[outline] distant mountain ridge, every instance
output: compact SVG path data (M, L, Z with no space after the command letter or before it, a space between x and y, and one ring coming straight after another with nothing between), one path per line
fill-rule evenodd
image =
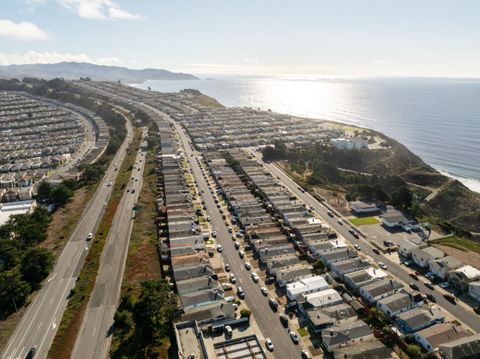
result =
M34 77L48 79L59 77L69 80L79 79L81 77L88 77L93 80L102 80L132 82L141 82L147 80L193 80L198 78L193 75L185 73L177 73L162 69L156 69L150 68L138 70L124 67L99 65L82 62L59 62L61 63L46 64L10 65L4 66L0 66L0 78L13 78Z

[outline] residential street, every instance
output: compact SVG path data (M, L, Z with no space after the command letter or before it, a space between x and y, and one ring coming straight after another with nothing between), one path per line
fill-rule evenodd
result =
M330 217L327 213L328 209L307 192L304 193L298 189L298 184L291 179L284 171L274 164L262 162L260 153L255 152L255 156L271 173L279 178L295 195L309 206L313 206L315 212L339 234L352 244L359 244L361 247L361 252L374 259L375 262L382 261L388 266L388 272L408 284L413 281L404 267L388 259L388 257L383 255L378 255L373 252L372 247L367 240L361 238L357 239L348 232L348 226L338 224L336 217ZM429 293L435 296L438 305L442 307L446 312L450 313L475 331L480 331L480 321L478 315L466 309L460 304L453 305L445 299L439 290L432 290L426 287L421 280L414 282L419 286L421 293L425 294Z

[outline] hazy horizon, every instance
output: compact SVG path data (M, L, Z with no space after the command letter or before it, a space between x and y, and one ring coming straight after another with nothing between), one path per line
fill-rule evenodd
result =
M421 2L365 1L344 0L336 2L302 0L293 5L285 1L248 1L239 3L207 0L200 5L193 0L160 3L152 0L137 2L122 0L3 0L0 6L0 65L76 61L136 68L161 68L204 76L225 75L297 75L364 77L425 77L480 78L480 50L476 45L480 39L480 26L477 18L480 8L480 3L469 0L455 2L426 0Z

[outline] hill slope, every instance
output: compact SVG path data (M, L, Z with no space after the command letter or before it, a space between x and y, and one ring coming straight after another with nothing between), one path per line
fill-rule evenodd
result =
M146 69L138 70L115 66L107 66L76 62L60 62L62 63L50 64L14 65L0 66L0 77L5 78L12 78L35 77L49 79L60 77L70 80L77 79L81 77L88 77L94 80L98 80L103 81L107 80L111 81L140 82L147 80L193 80L198 78L190 74L170 72L162 69Z

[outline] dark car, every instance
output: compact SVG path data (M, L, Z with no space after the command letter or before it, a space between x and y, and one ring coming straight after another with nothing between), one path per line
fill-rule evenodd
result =
M375 248L373 248L373 252L379 255L380 253L379 249Z
M269 304L274 311L277 311L278 307L278 303L275 299L271 298L269 298Z
M414 283L410 283L409 286L414 290L419 291L419 289L418 285Z
M432 290L436 290L435 289L432 283L428 282L425 282L424 285L428 288Z
M34 358L34 357L36 353L36 347L32 347L28 352L26 358L26 359L30 359Z
M411 273L409 274L410 276L411 277L416 280L419 280L419 278L415 273Z
M443 294L444 298L453 304L456 304L456 297L450 294Z
M280 314L280 321L285 328L287 328L289 323L289 319L288 319L287 315L282 314L281 316Z
M433 294L427 293L426 296L429 301L436 303L436 298Z

